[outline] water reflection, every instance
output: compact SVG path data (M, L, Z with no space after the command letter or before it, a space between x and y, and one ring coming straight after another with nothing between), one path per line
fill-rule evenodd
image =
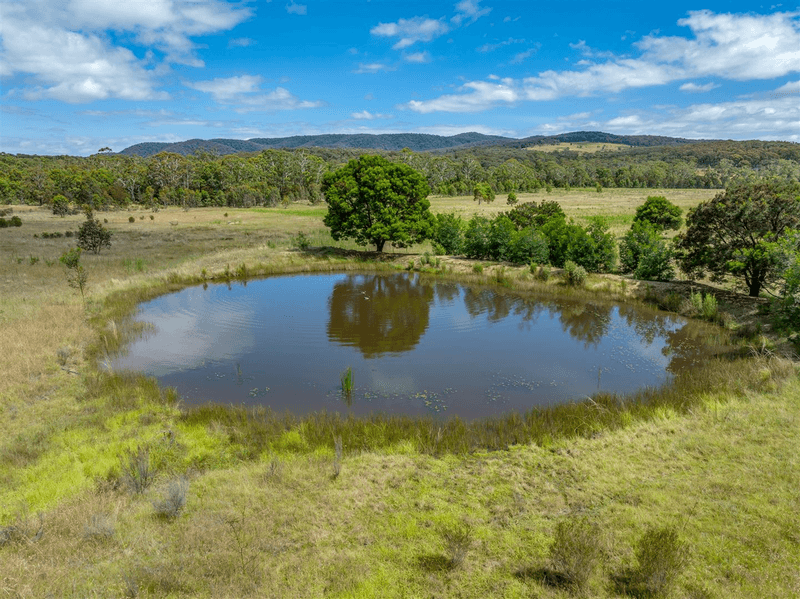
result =
M374 358L384 354L409 351L415 347L428 327L430 306L434 296L433 286L420 284L417 279L400 274L388 275L371 275L353 275L335 284L328 302L330 317L327 328L328 338L343 345L357 347L365 358Z
M600 390L624 393L668 382L673 374L696 366L708 353L709 326L637 306L609 302L523 296L510 290L468 286L405 273L284 276L252 281L246 286L207 285L159 298L142 306L140 319L153 324L156 330L131 345L127 354L116 359L112 367L136 369L158 377L164 385L175 385L186 404L209 401L268 405L275 410L303 414L318 410L345 410L359 415L375 411L416 415L456 414L467 419L573 400ZM352 366L353 386L351 393L342 394L341 374Z

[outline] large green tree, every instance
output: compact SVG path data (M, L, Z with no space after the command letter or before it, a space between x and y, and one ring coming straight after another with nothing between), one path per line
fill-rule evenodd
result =
M427 182L417 171L404 164L390 162L381 156L364 155L323 178L322 191L328 204L328 211L323 221L331 230L333 239L352 238L361 244L375 244L377 252L381 252L387 240L397 247L403 247L420 242L430 237L434 230L435 221L429 210L430 204L427 197L430 192Z
M675 240L682 269L691 275L702 275L707 271L716 276L731 274L744 277L750 296L757 297L763 286L776 276L780 259L774 245L788 230L800 227L800 184L793 182L762 181L731 186L708 201L702 203L690 212L687 218L687 230Z

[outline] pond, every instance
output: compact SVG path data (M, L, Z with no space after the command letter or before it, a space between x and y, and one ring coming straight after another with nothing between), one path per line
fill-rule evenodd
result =
M501 288L467 285L409 273L386 274L334 274L278 276L241 284L217 284L191 288L142 304L136 319L151 324L150 330L112 361L111 368L141 371L176 389L184 404L218 403L263 405L281 413L287 410L299 415L321 410L364 414L372 412L413 415L458 415L466 420L583 399L599 390L627 393L643 387L664 385L680 370L696 367L707 353L708 327L684 318L622 303L532 297ZM339 376L351 366L354 386L351 396L343 396Z

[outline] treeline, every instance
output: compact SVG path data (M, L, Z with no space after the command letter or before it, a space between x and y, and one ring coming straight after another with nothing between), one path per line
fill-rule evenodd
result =
M307 148L218 156L203 151L191 156L163 152L147 158L101 153L88 157L57 157L0 155L0 203L50 205L60 195L75 207L85 206L100 210L137 203L155 207L161 205L246 207L303 201L322 202L321 184L324 174L363 154L364 150L344 148ZM723 188L732 183L772 178L800 181L800 144L781 142L708 142L666 147L638 148L622 151L581 154L567 150L551 153L511 147L482 147L438 152L372 151L393 161L405 163L422 173L434 195L471 195L478 183L488 184L495 193L534 192L541 189L578 187L631 188Z

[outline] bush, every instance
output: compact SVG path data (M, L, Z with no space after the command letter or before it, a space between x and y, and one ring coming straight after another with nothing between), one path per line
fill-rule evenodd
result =
M581 287L585 285L587 277L587 272L585 268L576 264L574 261L567 261L564 266L565 272L565 279L568 285L576 287Z
M507 204L512 206L514 205L519 201L516 195L513 191L508 194L507 200Z
M52 200L52 213L58 216L63 217L69 213L69 200L65 196L61 195L56 195Z
M454 255L461 252L464 244L464 223L461 217L451 213L449 214L437 214L434 236L435 243L441 246L443 253L450 255Z
M512 237L510 250L507 259L516 264L522 264L531 262L544 264L548 262L549 258L549 250L546 238L538 231L531 228L526 228L519 231L515 231Z
M651 224L659 231L670 229L676 230L680 228L683 222L681 217L682 211L679 207L671 203L664 196L651 196L646 199L645 203L637 208L634 218L634 223L641 222L646 222Z
M122 482L129 490L132 494L142 494L152 483L155 476L155 471L150 464L150 453L148 447L138 446L136 451L130 450L123 456L120 459L122 474L121 478Z
M297 235L292 238L292 246L302 251L308 250L311 244L309 239L304 232L298 231Z
M100 252L102 248L111 246L111 232L105 229L99 221L93 217L93 212L90 210L86 212L86 221L79 227L77 246L83 250L90 251L96 254Z
M152 503L157 516L167 519L174 519L180 514L186 503L189 486L188 480L184 477L180 477L169 482L165 492L161 500Z
M702 318L711 321L715 321L718 317L718 305L715 296L708 294L704 294L700 292L695 293L691 291L690 300L695 313Z
M648 221L633 222L632 227L625 235L620 245L620 256L621 270L625 272L634 273L635 278L642 280L657 280L664 281L674 279L673 252L670 246L663 240L659 238L657 228Z
M9 226L9 222L4 218L0 217L0 228L8 228Z
M460 525L448 526L442 529L441 533L445 548L445 552L449 561L449 568L454 569L462 565L467 554L472 544L473 538L473 531L471 526L467 523L461 523Z
M673 527L649 528L639 541L636 548L637 567L631 571L629 578L629 588L633 593L646 596L664 596L670 591L676 579L687 565L686 546L679 539L677 531Z
M564 520L557 525L553 542L550 549L550 564L554 578L579 592L585 589L602 556L603 550L601 542L599 526L584 517Z
M22 225L22 221L20 217L18 216L12 216L10 220L9 221L9 225L12 227L21 227Z
M464 234L463 251L468 258L481 259L488 257L490 249L490 236L492 223L485 217L475 215L468 222Z
M135 221L135 217L133 216L129 216L128 221L130 223L134 223Z
M530 271L533 276L538 280L543 281L548 281L550 277L551 273L551 267L548 265L538 265L532 262L530 266Z

